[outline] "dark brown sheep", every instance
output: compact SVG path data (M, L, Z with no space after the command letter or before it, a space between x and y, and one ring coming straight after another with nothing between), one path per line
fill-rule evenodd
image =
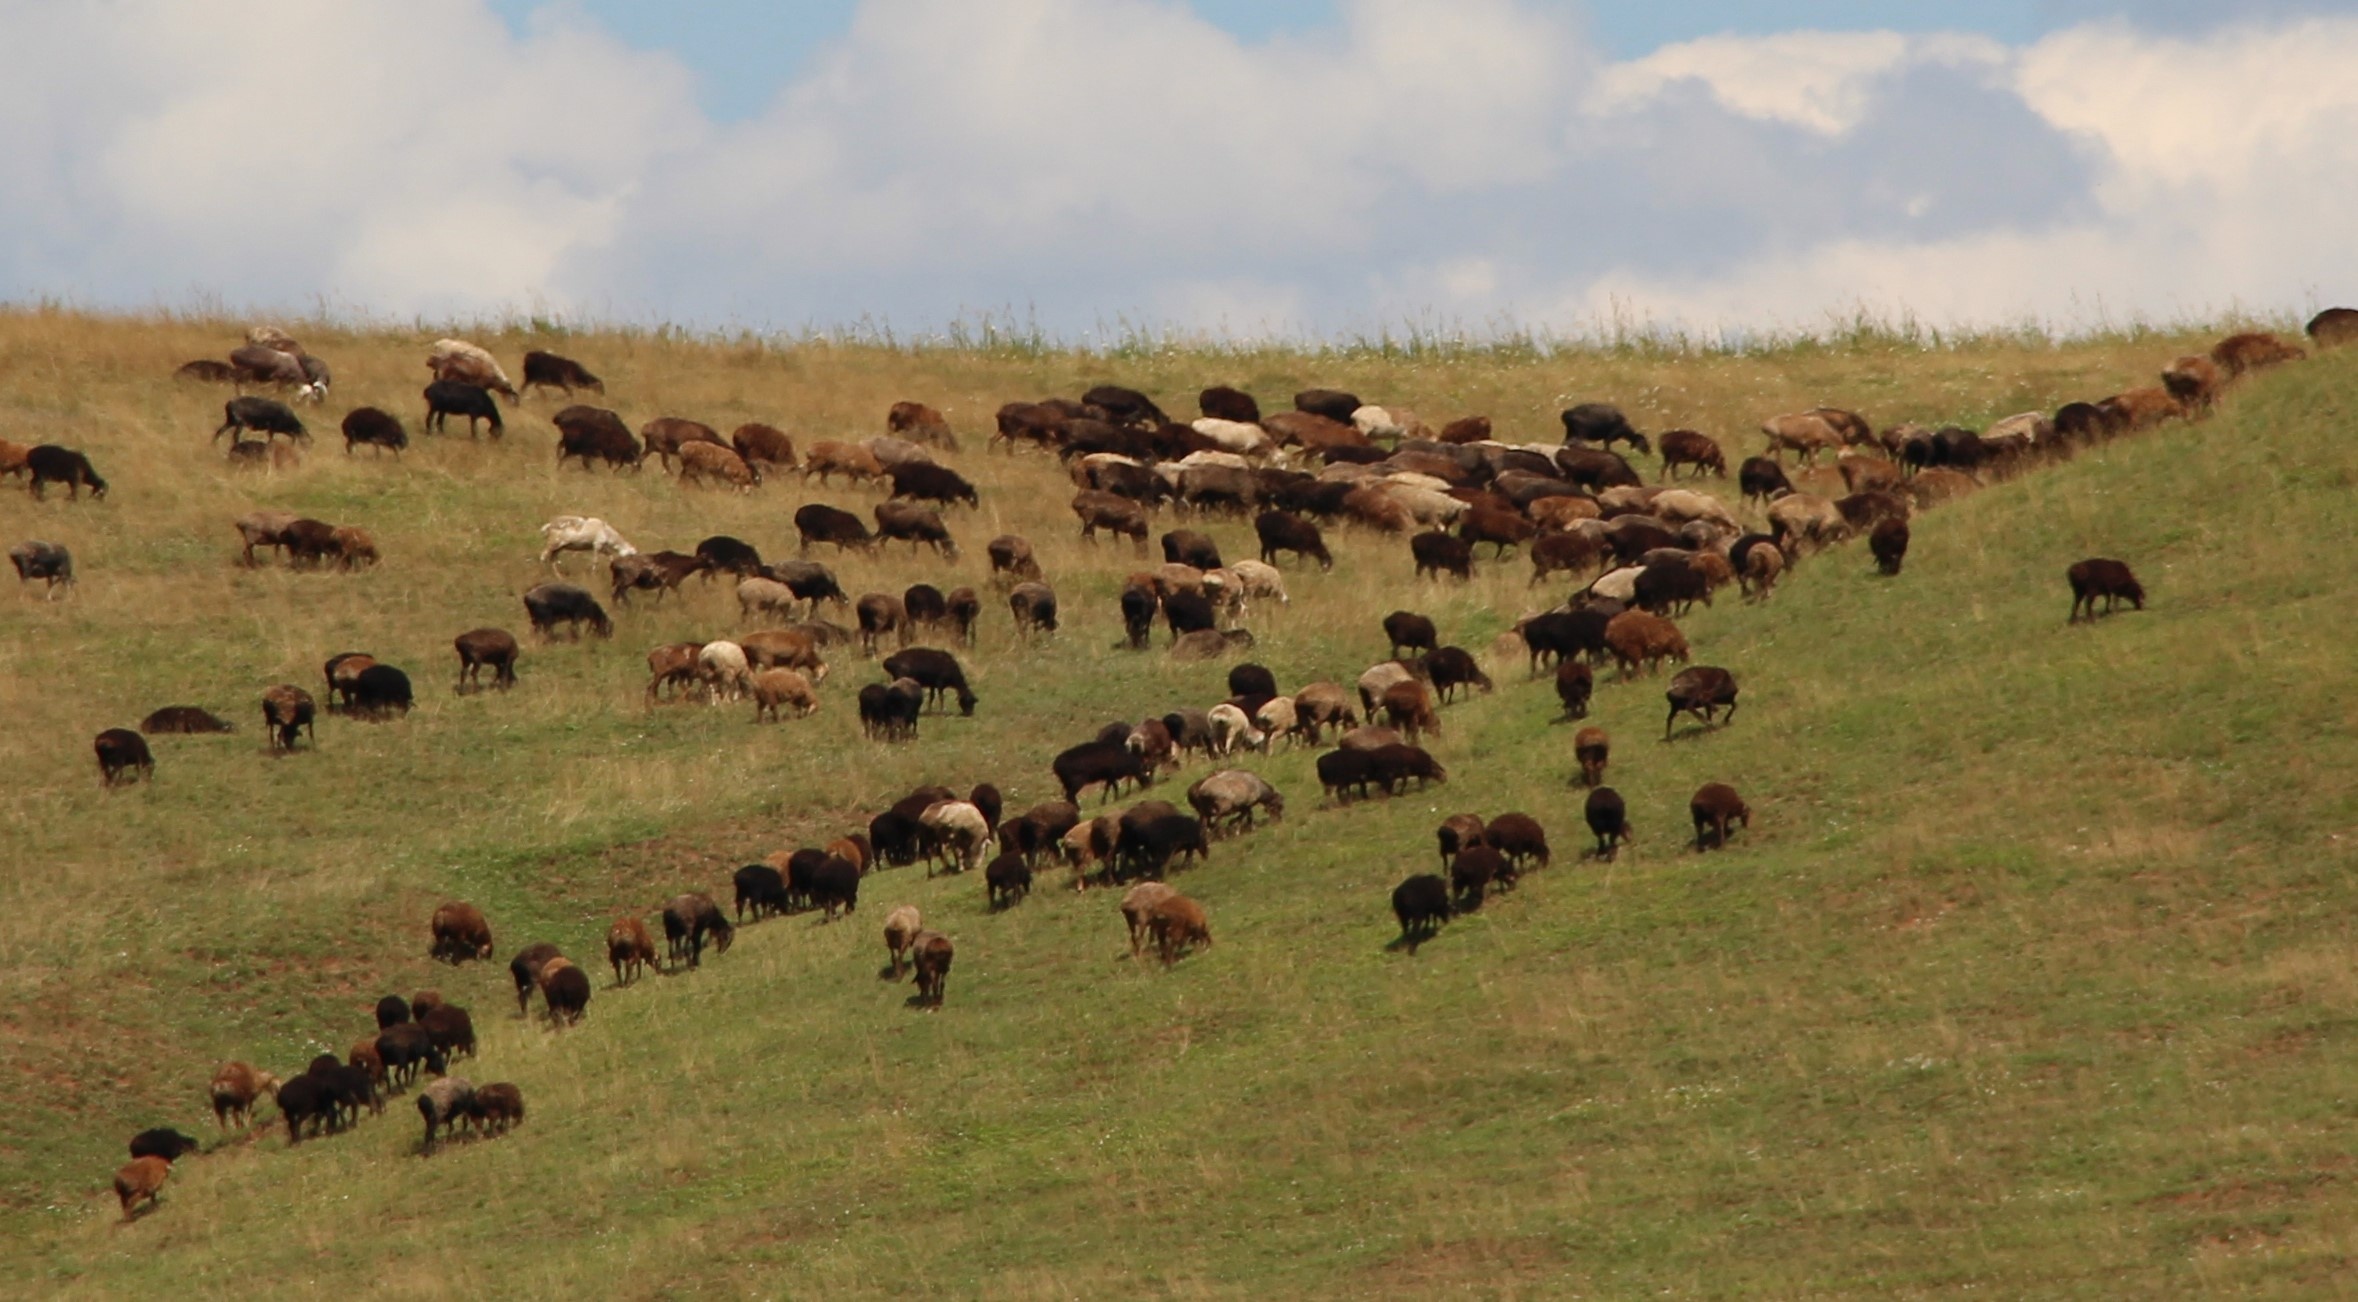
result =
M1037 582L1044 578L1031 544L1021 536L1009 534L994 538L987 544L986 551L990 563L992 579L996 583Z
M316 737L313 728L317 705L309 693L288 683L266 689L263 695L264 724L270 735L273 750L293 751L300 735L310 733L315 743Z
M1697 431L1686 429L1665 431L1659 436L1658 445L1662 459L1661 477L1665 479L1675 478L1675 470L1682 465L1693 467L1696 477L1707 471L1723 479L1727 472L1723 451L1716 441Z
M1534 817L1518 812L1509 812L1492 819L1483 832L1483 842L1501 854L1510 867L1509 881L1512 874L1546 867L1550 861L1550 850L1543 826Z
M1452 574L1462 580L1471 581L1474 560L1471 547L1466 541L1440 530L1429 530L1411 537L1411 549L1417 577L1422 578L1429 574L1437 578L1443 574Z
M1385 689L1380 703L1389 725L1400 730L1411 742L1418 740L1425 731L1439 735L1441 728L1432 691L1421 681L1412 679L1393 684Z
M431 944L428 956L456 965L471 959L489 959L493 951L492 934L487 921L480 909L466 902L448 901L437 907L430 921Z
M130 729L112 728L99 733L94 740L94 749L102 780L102 786L110 788L140 778L152 779L154 767L152 755L142 735Z
M1574 744L1575 756L1580 768L1580 781L1583 786L1594 788L1599 785L1610 758L1610 738L1605 729L1593 726L1582 728L1575 736Z
M1696 832L1696 847L1699 852L1725 846L1731 824L1749 825L1749 810L1736 791L1725 783L1707 783L1697 790L1690 802L1690 812Z
M700 442L726 449L727 445L711 426L685 418L664 416L652 419L641 428L640 435L643 446L640 458L655 457L663 468L670 469L672 460L678 456L681 448L690 443Z
M546 942L539 942L524 948L511 958L510 970L518 1001L520 1014L528 1013L529 997L538 984L541 972L549 961L563 957L557 946Z
M650 932L642 920L635 915L625 915L616 919L610 926L606 938L609 961L613 968L617 985L626 985L646 968L658 964Z
M1597 839L1596 857L1610 860L1616 857L1620 843L1633 837L1622 797L1610 787L1598 787L1590 792L1584 808L1585 821Z
M2119 600L2129 600L2137 610L2142 611L2145 597L2144 590L2125 563L2114 559L2092 558L2073 564L2067 571L2067 580L2073 592L2073 603L2069 622L2076 622L2081 618L2083 605L2088 620L2097 618L2096 601L2101 597L2105 603L2105 614L2111 614Z
M171 1162L159 1156L142 1156L134 1159L119 1169L114 1178L113 1186L121 1205L123 1219L127 1222L134 1218L136 1207L143 1202L151 1207L159 1201L161 1190L172 1169Z
M1579 719L1587 715L1593 690L1593 672L1586 663L1567 658L1558 661L1555 677L1556 692L1563 707L1563 719Z
M1665 740L1669 740L1672 725L1681 713L1693 714L1702 721L1706 729L1711 728L1716 713L1724 707L1726 714L1725 722L1732 722L1737 703L1738 687L1733 675L1724 669L1712 666L1694 666L1683 670L1673 678L1666 693L1669 709L1665 727Z
M461 664L456 689L463 690L471 684L480 689L480 671L487 666L494 670L494 686L504 690L515 684L514 664L520 652L519 642L511 633L497 628L485 627L470 630L458 636L453 642Z
M1166 967L1171 966L1191 947L1209 948L1213 943L1208 923L1208 916L1201 904L1183 895L1173 894L1153 905L1149 917L1149 930L1157 946L1160 958Z
M1604 631L1604 642L1614 656L1625 678L1634 675L1641 666L1650 671L1664 659L1683 664L1689 657L1688 645L1682 633L1671 621L1642 611L1630 610L1613 617Z
M1131 538L1140 556L1145 554L1148 521L1144 508L1138 503L1111 493L1093 489L1080 492L1072 500L1072 509L1080 521L1082 538L1094 541L1098 529Z
M1471 846L1483 843L1487 825L1480 816L1472 814L1458 814L1445 819L1436 830L1436 840L1442 866L1445 870L1460 851Z
M2249 332L2228 336L2213 347L2208 356L2232 379L2267 367L2306 358L2305 351L2270 334L2262 332Z
M954 958L954 945L949 938L937 932L928 930L919 932L911 944L919 1004L936 1009L942 1005L946 983Z
M523 380L520 392L550 388L561 389L569 398L577 387L602 394L606 391L601 380L576 361L550 352L534 350L525 353L522 360Z
M1869 547L1880 572L1888 577L1900 574L1908 549L1911 535L1908 523L1900 518L1885 518L1875 525L1869 536Z
M749 466L768 465L786 469L797 469L799 464L791 438L782 431L763 423L744 423L731 434L730 445L741 460Z
M498 1135L525 1120L525 1107L520 1088L512 1083L496 1082L476 1088L469 1101L467 1116L485 1134Z
M153 711L140 722L139 731L146 735L231 733L235 731L234 725L199 707L189 706L170 706Z

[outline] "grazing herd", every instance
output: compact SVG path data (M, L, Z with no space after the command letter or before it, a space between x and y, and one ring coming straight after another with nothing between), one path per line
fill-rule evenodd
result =
M1672 481L1728 477L1728 451L1701 430L1638 431L1618 408L1592 401L1561 411L1561 445L1502 443L1484 415L1430 427L1412 413L1325 388L1296 393L1293 411L1265 415L1252 395L1221 385L1198 394L1200 420L1175 422L1148 395L1115 386L999 408L984 453L1040 449L1065 467L1080 539L1127 539L1141 559L1118 593L1121 647L1150 650L1160 621L1172 659L1230 657L1251 649L1250 611L1291 603L1280 564L1337 568L1330 530L1406 539L1417 582L1461 581L1521 550L1537 583L1564 574L1581 584L1568 601L1515 622L1530 678L1551 674L1559 719L1586 719L1608 658L1625 681L1671 666L1663 741L1711 733L1735 721L1739 681L1727 668L1697 663L1678 620L1734 583L1746 601L1765 602L1798 561L1863 534L1879 573L1901 574L1916 513L2091 442L2206 413L2239 377L2304 355L2270 336L2241 334L2165 368L2159 385L1972 429L1874 426L1855 412L1826 406L1764 420L1762 453L1739 463L1738 486L1766 523L1753 532L1718 498ZM1448 734L1447 707L1499 688L1473 652L1444 642L1433 619L1402 608L1380 621L1388 660L1285 692L1266 666L1236 663L1223 700L1109 724L1047 758L1060 798L1011 812L995 786L921 787L827 845L777 851L734 874L734 912L694 890L663 903L661 956L645 916L620 914L604 934L614 988L727 953L740 926L785 914L851 917L870 873L924 862L928 876L979 872L990 912L1022 907L1044 867L1069 866L1073 890L1115 886L1133 959L1151 945L1164 967L1213 946L1208 910L1166 881L1288 809L1278 788L1235 760L1334 741L1312 763L1329 808L1448 786L1451 773L1424 745ZM741 539L709 536L689 551L642 552L602 519L565 515L542 524L540 563L559 576L522 594L529 629L540 639L614 636L614 615L560 568L576 552L606 564L613 607L678 594L685 579L733 576L741 619L781 625L649 650L645 700L751 701L756 722L818 712L831 649L878 659L883 679L856 689L862 732L877 743L913 742L927 712L973 717L979 700L958 657L919 636L970 647L985 603L969 586L847 595L812 547L879 555L894 541L946 563L963 554L949 521L982 505L974 484L933 456L960 446L938 409L901 401L877 438L796 445L777 427L748 422L725 439L709 424L663 415L632 432L615 411L575 404L555 413L559 461L639 471L650 458L685 484L752 493L780 471L885 488L869 519L818 501L794 511L796 558L769 562ZM352 1127L421 1077L422 1152L462 1131L495 1136L524 1120L522 1092L449 1074L477 1045L468 1011L424 990L379 1001L376 1033L283 1079L235 1061L214 1072L208 1094L219 1127L250 1126L257 1102L274 1100L293 1143ZM1401 880L1390 902L1407 953L1552 861L1542 821L1515 811L1449 816L1437 829L1441 869ZM297 402L324 402L329 369L282 332L258 327L225 363L189 362L181 377L238 387L213 435L246 463L311 440L292 405L243 390L273 386ZM444 339L429 353L423 428L504 437L502 408L535 391L606 393L580 362L528 352L521 392L486 350ZM260 510L234 522L247 566L268 546L298 567L360 568L382 560L367 529ZM1017 636L1038 643L1074 625L1027 539L1002 534L984 548ZM914 1007L942 1008L957 946L905 903L885 915L886 977L915 981ZM1611 863L1634 834L1626 799L1604 781L1613 753L1604 728L1580 726L1571 747L1594 859ZM397 718L415 703L408 674L365 653L344 652L323 667L330 710L364 720ZM552 1029L585 1019L596 983L554 944L534 943L509 962L520 1013L537 993ZM171 706L93 742L105 787L153 779L147 735L228 732L233 726L198 706ZM156 1202L172 1164L199 1146L173 1130L142 1131L114 1184L125 1218ZM523 646L512 632L486 625L456 635L459 692L513 687ZM0 469L104 499L108 486L78 451L0 444ZM2147 595L2124 562L2094 557L2069 567L2073 624ZM429 920L429 954L453 965L492 959L493 933L481 909L452 900ZM1231 562L1200 528L1161 534L1162 565L1143 569L1154 513L1250 517L1259 557ZM1733 786L1709 781L1689 801L1696 852L1722 850L1753 812ZM268 747L291 753L315 733L317 699L282 683L261 693ZM34 539L10 551L20 579L54 601L78 581L65 547ZM392 413L360 407L342 421L346 445L400 454L410 437ZM1173 804L1146 792L1193 756L1214 765ZM2310 327L2318 346L2358 337L2358 314L2323 313ZM1651 487L1616 445L1661 460ZM1094 788L1101 807L1129 791L1128 807L1089 818L1081 803ZM1821 457L1839 474L1839 496L1814 489Z

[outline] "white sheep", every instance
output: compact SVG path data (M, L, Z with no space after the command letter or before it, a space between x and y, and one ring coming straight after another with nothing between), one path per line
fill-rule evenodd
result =
M1222 702L1206 712L1211 726L1211 753L1215 756L1224 756L1240 748L1266 752L1269 735L1254 727L1242 709L1233 703Z
M1650 502L1651 513L1673 526L1701 520L1727 531L1731 536L1742 534L1742 526L1718 498L1699 492L1685 489L1670 489L1657 494Z
M698 677L713 703L740 700L749 689L751 677L748 661L741 645L723 640L707 643L698 654Z
M1389 660L1372 666L1358 677L1357 686L1364 709L1372 718L1387 690L1396 684L1414 680L1416 675L1398 660Z
M1190 423L1195 432L1214 443L1222 452L1241 456L1267 456L1276 450L1275 442L1259 424L1205 417Z
M1280 736L1294 737L1300 719L1295 702L1291 697L1279 696L1264 703L1256 713L1255 723L1271 739Z
M484 385L505 392L513 390L512 382L490 352L469 342L446 338L438 340L431 346L427 364L438 378L452 378L449 373L455 370L461 378L474 380L478 375L498 382Z
M1258 560L1239 560L1226 567L1237 582L1242 598L1267 597L1273 598L1281 605L1291 605L1281 572L1274 567Z
M1448 495L1446 482L1429 476L1406 474L1387 477L1378 484L1381 490L1405 506L1420 525L1430 526L1452 523L1470 508L1466 502Z
M1386 408L1373 405L1363 405L1352 412L1352 424L1362 434L1371 439L1395 439L1404 435L1404 428Z
M981 862L982 849L992 841L992 832L987 819L978 807L968 801L941 801L928 806L919 816L919 824L933 834L935 851L953 871L969 871ZM930 862L928 876L933 875Z
M558 570L556 559L566 551L583 551L617 557L638 555L640 551L602 519L569 515L557 517L539 527L546 543L540 561Z
M1590 585L1588 592L1592 595L1627 603L1634 601L1634 585L1637 578L1643 571L1643 566L1625 566L1611 571L1601 576Z

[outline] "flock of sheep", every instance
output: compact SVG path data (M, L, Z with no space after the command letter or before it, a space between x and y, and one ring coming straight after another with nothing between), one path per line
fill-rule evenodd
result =
M1666 740L1684 713L1709 730L1734 719L1739 688L1730 670L1697 664L1673 618L1731 583L1761 601L1799 558L1863 532L1880 571L1901 572L1913 513L2092 442L2203 414L2239 376L2305 355L2272 336L2244 333L2166 367L2159 385L2007 419L1983 431L1898 424L1877 432L1855 412L1823 407L1764 422L1765 447L1737 470L1744 497L1761 501L1767 528L1751 530L1716 496L1646 481L1613 444L1662 457L1658 477L1728 475L1726 450L1698 430L1644 434L1604 403L1564 410L1561 446L1502 443L1479 415L1433 430L1410 413L1328 389L1296 394L1295 410L1264 416L1250 395L1221 386L1200 394L1201 419L1175 423L1145 394L1118 387L1000 409L988 448L1037 445L1061 459L1078 489L1071 505L1085 539L1109 531L1143 550L1157 509L1252 515L1260 558L1229 563L1199 530L1165 532L1162 565L1131 574L1118 603L1127 646L1146 649L1160 619L1174 656L1210 658L1248 649L1251 602L1288 602L1280 561L1334 568L1326 528L1406 535L1419 576L1470 576L1480 546L1527 552L1534 585L1560 572L1586 580L1564 605L1520 620L1513 635L1535 677L1550 665L1562 718L1582 719L1607 656L1626 679L1671 660ZM710 895L688 891L662 909L670 965L698 966L707 943L724 953L745 918L813 909L849 915L867 873L917 862L952 873L980 868L994 910L1021 902L1043 862L1071 864L1074 886L1117 885L1134 957L1150 939L1166 966L1212 941L1205 909L1161 880L1227 833L1285 813L1284 796L1249 769L1218 768L1186 789L1187 809L1153 798L1090 819L1078 803L1089 787L1143 790L1196 754L1217 762L1338 734L1315 768L1334 804L1448 779L1422 742L1455 692L1495 688L1471 652L1442 642L1431 619L1400 609L1381 621L1391 656L1358 676L1354 692L1324 680L1285 693L1262 665L1234 665L1226 701L1111 726L1057 754L1049 766L1064 795L1008 817L996 786L921 788L829 845L777 853L736 873L734 921ZM932 455L960 445L938 410L903 401L879 438L796 447L782 430L749 423L727 440L700 422L664 416L632 435L615 412L575 405L556 413L560 459L635 470L651 459L681 476L749 491L780 470L887 486L872 532L857 515L815 502L797 511L798 557L769 563L747 542L715 535L688 552L642 552L604 521L569 515L542 526L546 565L580 551L605 559L617 608L641 592L660 602L690 576L732 574L744 618L785 617L780 628L650 651L649 704L665 691L753 701L757 720L817 710L830 650L898 641L857 704L870 739L910 741L928 704L972 715L977 702L954 653L909 644L921 632L970 646L983 601L972 587L846 596L812 547L874 551L896 540L958 556L943 510L978 501L974 488ZM449 1060L475 1050L469 1014L427 991L379 1002L376 1034L284 1081L239 1062L222 1066L209 1085L218 1125L246 1122L258 1098L275 1098L292 1142L382 1110L385 1090L420 1079L426 1146L461 1124L494 1134L523 1119L521 1092L447 1075ZM1410 875L1391 896L1405 949L1551 859L1545 828L1527 813L1452 816L1437 829L1442 872ZM189 363L183 377L292 390L295 401L325 401L329 369L281 332L260 328L225 363ZM430 354L429 426L454 413L503 429L495 396L522 399L490 353L446 339ZM280 547L293 564L367 565L380 556L366 529L262 511L236 522L250 565L257 547ZM1026 638L1059 630L1059 604L1026 539L1006 534L987 544L992 580ZM884 931L892 977L914 970L920 1006L939 1008L956 947L905 904L889 911ZM102 781L110 787L154 773L144 734L228 730L201 707L173 705L95 739ZM552 1025L579 1021L591 997L589 976L553 945L532 944L510 962L521 1011L537 990ZM352 652L325 664L330 705L360 718L395 718L413 702L405 672ZM1581 727L1572 742L1596 856L1609 859L1632 831L1622 796L1603 783L1612 744L1601 728ZM523 599L535 635L612 634L614 619L589 590L561 581L535 585ZM310 435L292 406L241 392L223 412L235 459ZM171 1161L198 1146L177 1131L143 1131L115 1184L126 1216L155 1199ZM512 685L522 643L505 629L478 628L456 637L460 691ZM2145 596L2126 564L2096 557L2071 566L2072 620ZM0 470L105 494L106 482L72 449L0 446ZM433 915L430 953L456 964L492 956L491 928L479 909L453 900ZM1752 812L1734 788L1708 783L1690 801L1697 850L1722 847ZM273 748L296 750L319 710L307 690L280 683L262 697ZM617 987L660 962L643 919L623 915L605 938ZM64 548L35 539L11 550L20 578L54 597L76 580ZM345 418L346 443L398 453L409 441L398 416L364 407ZM532 352L524 388L604 389L579 362ZM1782 463L1789 450L1806 466L1831 451L1845 492L1834 498L1794 487ZM2358 311L2333 309L2309 325L2318 345L2358 339ZM856 629L823 618L826 608L856 611Z

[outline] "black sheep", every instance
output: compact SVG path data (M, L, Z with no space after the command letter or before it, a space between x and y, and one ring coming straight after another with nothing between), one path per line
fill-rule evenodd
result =
M741 923L745 920L746 910L750 907L756 920L771 914L781 914L788 911L787 886L783 875L775 868L765 863L743 865L733 874L736 920Z
M912 680L925 690L929 702L937 705L942 694L954 692L958 700L961 715L971 717L978 699L970 689L961 666L949 652L931 648L918 647L903 650L885 659L882 665L885 673L896 679L905 678Z
M1632 836L1623 799L1613 788L1597 787L1588 796L1584 811L1585 821L1598 840L1597 857L1609 860L1615 858L1620 842Z
M1423 941L1431 938L1453 915L1448 883L1438 874L1416 874L1401 882L1392 893L1392 908L1399 923L1405 947L1412 955Z
M240 396L225 402L223 423L212 438L217 442L223 434L231 434L234 441L249 429L270 436L284 435L299 442L310 442L310 435L298 416L285 404L274 399L257 396Z
M490 391L482 386L455 380L436 380L422 391L428 408L424 424L429 431L445 431L448 416L462 415L468 418L470 437L476 437L479 432L478 422L488 421L494 438L504 436L502 418Z

